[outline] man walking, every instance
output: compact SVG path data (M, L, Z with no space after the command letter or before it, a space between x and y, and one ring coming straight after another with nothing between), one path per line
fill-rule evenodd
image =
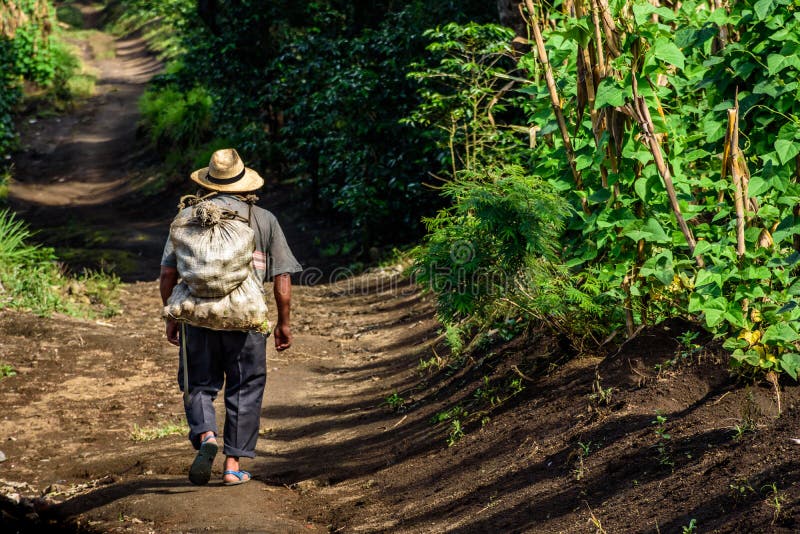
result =
M216 417L213 402L224 383L224 391L226 414L224 426L224 466L223 485L241 484L250 480L251 474L241 469L240 457L253 458L259 429L262 399L266 380L266 334L255 331L215 330L179 323L170 317L166 319L166 336L170 343L180 346L179 383L184 391L186 414L190 429L189 439L198 452L189 472L189 480L195 484L205 484L209 481L213 462L218 450ZM203 188L202 194L205 199L247 221L254 232L253 269L261 284L271 277L278 318L273 333L276 350L281 351L290 348L292 341L290 326L291 274L302 269L290 250L280 226L273 213L251 204L256 200L252 193L263 187L263 180L256 171L245 167L235 149L224 149L213 153L208 167L193 172L189 178ZM160 293L165 306L181 276L172 241L168 239L161 261ZM188 368L188 381L184 376L184 361ZM178 216L186 216L190 207L182 211Z

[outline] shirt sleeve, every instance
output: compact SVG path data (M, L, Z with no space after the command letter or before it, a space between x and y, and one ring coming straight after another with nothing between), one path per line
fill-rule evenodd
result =
M168 267L177 268L177 261L176 256L173 245L168 236L166 242L162 256L161 262L161 266Z
M268 249L268 257L267 274L270 279L279 274L289 273L289 274L302 271L302 267L296 259L290 249L283 232L276 218L272 215L270 218L271 225L270 237Z

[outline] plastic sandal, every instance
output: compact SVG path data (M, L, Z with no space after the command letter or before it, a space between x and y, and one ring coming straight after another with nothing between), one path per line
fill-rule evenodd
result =
M218 445L215 440L216 436L212 435L207 437L202 441L198 452L189 470L189 480L196 485L204 485L210 480L212 467L214 459L218 451Z
M227 486L243 484L251 480L251 474L248 472L243 470L239 471L231 470L226 470L222 475L232 475L238 478L236 481L226 481L222 483Z

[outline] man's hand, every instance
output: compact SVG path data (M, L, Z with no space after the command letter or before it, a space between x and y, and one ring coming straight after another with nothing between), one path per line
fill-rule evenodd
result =
M172 319L168 318L166 321L166 335L168 342L176 346L180 345L179 344L179 326L178 322Z
M289 325L284 323L278 323L274 329L273 332L276 350L281 351L290 348L293 339Z
M290 326L291 279L289 273L284 273L275 276L273 292L277 306L278 317L277 324L273 332L275 340L275 346L278 351L282 351L287 349L291 346L292 340Z

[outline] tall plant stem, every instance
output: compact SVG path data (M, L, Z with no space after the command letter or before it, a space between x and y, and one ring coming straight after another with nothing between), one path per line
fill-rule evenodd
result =
M693 255L696 247L696 241L682 214L679 204L669 168L664 160L660 144L655 135L655 128L645 99L638 94L638 83L634 72L632 78L634 99L632 113L639 123L642 134L653 156L658 171L661 176L667 191L673 213ZM703 257L697 254L695 261L700 268L705 268L705 263Z
M544 43L541 29L534 5L532 0L526 0L526 5L529 12L530 20L530 25L533 32L538 54L538 59L544 71L546 84L551 98L551 102L557 120L567 156L569 165L578 190L583 190L583 182L581 174L577 169L575 159L575 155L565 121L551 66ZM585 200L582 201L584 210L588 212L588 207Z
M734 186L734 203L737 219L736 223L737 243L737 255L740 260L743 258L746 250L745 237L745 215L744 200L745 196L743 179L740 172L738 162L739 155L738 140L738 113L739 109L737 98L735 107L727 110L728 116L728 127L729 147L726 147L725 153L729 154L728 161L729 168Z
M599 78L602 79L606 74L606 69L602 36L601 24L599 16L599 8L597 0L591 0L592 4L591 10L594 29L595 46L597 66Z

